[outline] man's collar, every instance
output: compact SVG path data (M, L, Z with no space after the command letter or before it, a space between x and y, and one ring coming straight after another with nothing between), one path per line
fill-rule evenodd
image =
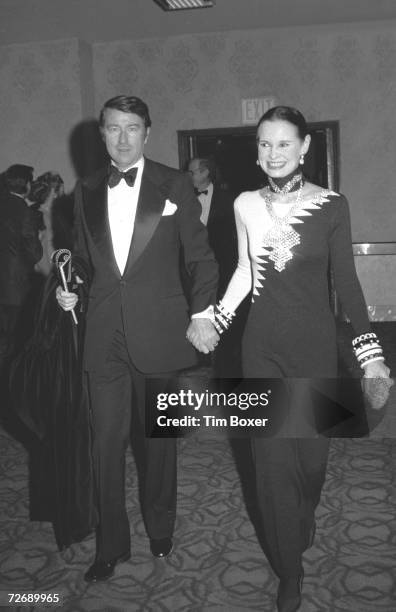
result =
M197 191L200 195L200 193L204 193L208 195L212 193L213 191L213 187L214 187L212 182L211 182L205 187L203 187L197 188Z
M145 161L144 156L142 156L139 160L130 166L129 166L121 171L126 172L132 168L137 167L139 172L139 170L143 170ZM111 161L111 165L118 167L112 159Z

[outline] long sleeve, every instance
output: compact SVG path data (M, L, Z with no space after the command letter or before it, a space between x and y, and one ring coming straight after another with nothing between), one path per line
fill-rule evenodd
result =
M367 308L359 280L356 273L352 245L350 216L348 202L344 196L340 196L334 211L333 226L329 241L330 251L330 259L334 277L335 288L343 310L350 320L355 333L357 336L370 330L370 324L367 312Z
M237 231L238 245L238 262L237 267L232 277L222 300L223 305L229 311L233 313L250 291L252 286L252 270L248 247L248 235L247 228L242 216L241 205L241 200L237 198L234 205L236 227Z
M73 256L77 256L83 260L89 267L91 275L93 274L93 267L90 258L81 218L82 194L82 186L80 180L76 186L74 196L74 208L73 239Z

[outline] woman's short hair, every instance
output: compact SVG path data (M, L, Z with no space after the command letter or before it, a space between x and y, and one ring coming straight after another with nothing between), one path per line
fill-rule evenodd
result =
M143 120L146 128L151 127L151 120L148 107L144 101L137 97L133 96L120 95L107 100L104 104L100 112L99 121L100 128L104 126L104 114L106 109L113 109L128 113L132 113L140 116Z
M292 124L297 128L299 137L303 140L309 132L305 118L300 111L292 107L286 106L276 106L271 108L262 115L257 125L257 131L262 123L266 121L271 121L280 120L288 122Z

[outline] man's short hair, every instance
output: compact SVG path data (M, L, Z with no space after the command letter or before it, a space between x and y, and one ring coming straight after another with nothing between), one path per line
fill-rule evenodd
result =
M148 107L144 101L137 97L133 96L120 95L107 100L104 104L100 112L99 121L100 128L104 126L104 114L106 109L113 109L128 113L132 113L140 116L143 120L146 128L151 127L151 120Z
M7 191L15 193L22 195L26 194L28 190L28 184L33 181L33 174L34 168L26 165L20 164L14 164L7 169L4 173L4 183Z

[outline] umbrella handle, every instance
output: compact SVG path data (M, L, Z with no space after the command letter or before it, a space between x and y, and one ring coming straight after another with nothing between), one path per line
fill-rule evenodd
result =
M52 254L51 258L54 259L59 271L61 278L63 287L66 292L69 291L66 278L65 273L63 269L66 264L71 262L71 252L66 249L59 249ZM75 324L78 325L77 317L73 308L70 312L71 312L72 317ZM60 262L59 259L62 255L66 255L67 259L65 258L63 262Z
M64 272L63 268L60 264L59 269L60 273L64 290L68 292L68 288L65 275ZM76 325L78 324L78 322L74 309L75 308L71 309L72 318Z

